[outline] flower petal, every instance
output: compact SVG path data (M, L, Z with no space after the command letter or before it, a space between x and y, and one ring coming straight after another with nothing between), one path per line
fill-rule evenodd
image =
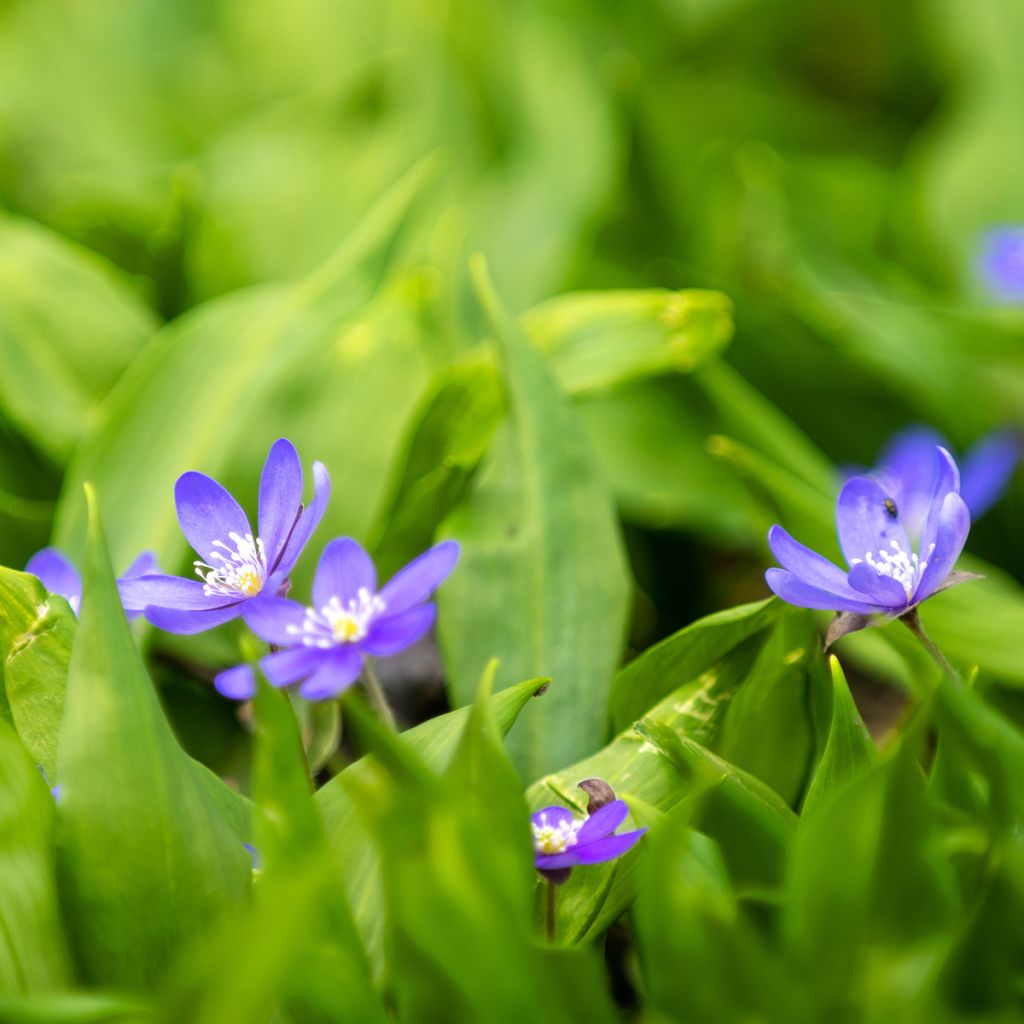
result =
M376 571L372 560L365 550L354 540L346 537L332 540L325 548L319 563L313 585L314 604L318 609L327 605L332 597L337 597L344 606L351 600L356 599L360 589L364 589L373 595L376 585Z
M880 470L873 475L884 489L891 492L899 511L902 523L910 536L919 537L924 527L934 490L938 468L935 452L936 447L949 447L946 441L936 430L917 424L898 433L888 443L880 456Z
M150 606L182 610L207 610L225 607L232 599L222 595L205 595L203 584L198 580L191 580L179 577L159 574L128 578L123 576L117 583L122 603L128 611L142 610Z
M145 550L139 554L122 575L123 580L149 575L159 575L159 569L156 554L150 550Z
M258 509L258 534L263 542L268 565L271 569L275 567L302 510L303 474L298 454L293 444L284 437L272 444L262 471L260 483Z
M972 448L963 459L960 492L974 520L988 510L1004 491L1024 452L1024 439L1018 429L1006 429L991 433Z
M34 554L26 566L25 571L36 576L47 591L65 598L77 616L82 595L82 581L80 575L68 558L55 548L47 547Z
M621 800L613 800L588 817L577 835L577 843L582 844L600 839L612 833L628 817L629 809L626 803Z
M202 473L191 471L180 476L175 485L175 498L179 523L187 539L196 552L208 563L215 548L214 541L220 541L230 545L229 534L234 532L243 537L252 532L246 515L232 495L216 481Z
M322 519L330 496L330 476L321 462L314 462L312 470L314 482L314 499L301 513L293 528L282 552L278 555L276 563L271 563L271 569L286 574L291 571L316 528Z
M581 844L574 848L578 864L592 864L604 862L621 856L630 850L646 832L647 828L641 828L636 830L616 835L611 835L585 845Z
M247 700L252 698L256 691L255 677L251 665L244 664L221 671L215 678L214 683L215 689L222 695L231 699L240 700Z
M329 652L321 648L306 646L299 646L275 652L261 659L260 666L268 680L275 687L287 686L315 672L328 656Z
M297 602L284 598L262 595L254 599L245 602L242 614L246 623L252 631L264 641L278 645L293 645L298 642L306 615L306 608Z
M539 827L547 825L557 828L564 824L570 824L575 820L575 816L570 809L556 805L552 805L541 809L531 815L531 823Z
M810 585L801 580L792 573L781 569L773 568L766 571L766 581L771 590L778 596L789 603L799 607L837 611L850 611L866 614L881 610L877 605L866 600L856 600L840 596Z
M144 609L145 618L153 625L167 632L186 635L199 633L216 627L239 616L241 612L242 601L230 605L206 610L186 610L149 606Z
M852 568L849 575L849 582L852 589L870 598L872 602L882 606L894 609L905 607L909 604L909 598L903 586L893 578L882 575L866 563L860 563Z
M875 555L883 549L890 550L891 542L896 541L904 552L911 553L912 547L899 517L898 504L895 518L886 503L891 497L876 481L867 477L854 477L847 481L841 491L837 502L836 517L839 540L844 556L851 567L859 561L864 561L868 553Z
M436 615L436 606L432 603L413 607L397 615L387 615L373 621L366 637L358 645L365 653L380 657L392 656L411 645L428 633L434 622Z
M460 549L458 542L450 540L436 545L412 561L395 575L379 592L389 614L400 612L427 599L452 571L459 557Z
M946 495L952 491L959 493L960 475L955 463L949 453L944 448L936 448L938 471L933 492L930 498L926 521L919 540L918 551L919 557L922 562L928 561L936 539L943 502Z
M770 548L782 567L812 586L857 600L857 595L852 592L845 572L824 557L798 542L779 525L775 525L769 530L768 539Z
M925 552L920 553L927 564L921 578L914 599L916 603L922 601L937 591L952 570L964 547L970 528L970 513L966 504L960 495L951 491L943 499L938 520L934 550L925 558Z
M356 649L349 646L332 650L320 666L301 686L299 692L305 700L320 700L332 698L353 684L358 677L362 667L362 658Z

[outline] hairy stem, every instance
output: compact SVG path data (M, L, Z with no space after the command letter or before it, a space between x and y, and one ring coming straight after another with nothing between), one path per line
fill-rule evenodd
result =
M932 641L923 628L916 607L899 618L918 639L946 675L957 685L962 685L959 675L938 646Z
M546 938L549 943L553 943L555 939L555 918L556 896L556 885L550 880L546 882L547 889L546 898Z
M363 664L363 681L368 696L382 722L392 731L397 731L394 715L381 685L368 659Z

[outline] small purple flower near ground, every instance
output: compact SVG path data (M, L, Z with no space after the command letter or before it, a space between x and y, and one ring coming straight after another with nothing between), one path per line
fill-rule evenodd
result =
M549 806L531 815L531 823L536 867L548 880L557 884L565 881L572 867L601 863L618 858L630 850L648 829L644 828L619 834L614 832L628 815L629 809L624 801L615 798L584 819L577 819L571 810L560 806Z
M982 249L977 266L982 280L992 293L999 298L1012 303L1024 303L1024 225L1007 225L989 231L983 238Z
M270 597L247 605L243 613L247 624L262 640L283 648L261 659L260 666L272 686L285 686L302 681L299 695L309 700L331 699L355 682L362 669L364 656L385 657L399 653L427 633L433 624L437 608L427 600L454 568L460 549L455 541L443 541L414 560L377 591L375 565L365 550L352 538L338 538L329 542L320 559L313 586L313 604L307 607L291 599ZM236 699L249 699L256 692L252 668L244 664L227 670L216 677L215 686L223 695Z
M36 576L49 592L65 598L76 616L80 610L83 587L80 573L66 556L56 548L47 547L33 555L24 570ZM123 578L131 579L154 573L158 567L154 552L146 551L139 555L125 571ZM134 619L139 615L140 611L130 611L127 618Z
M939 469L935 454L936 446L951 451L949 444L937 431L925 426L912 426L894 435L883 450L878 469L870 474L889 492L899 508L904 525L911 537L919 535L924 525ZM975 521L988 510L1003 493L1024 452L1024 436L1015 428L1004 428L989 433L972 447L960 462L960 493Z
M765 575L769 586L784 601L802 607L850 613L839 635L867 625L867 616L879 612L891 618L903 616L933 594L963 580L963 574L951 574L965 543L970 528L970 513L959 491L959 470L945 449L935 448L936 470L927 503L913 514L916 520L908 525L895 493L874 477L854 477L846 482L837 500L836 519L840 546L850 568L847 572L792 538L781 526L774 525L769 532L769 546L783 568L770 568Z
M248 518L233 496L213 479L199 472L187 472L176 481L175 492L178 518L184 535L200 557L194 563L199 580L156 574L118 580L124 607L143 611L148 621L165 631L189 635L209 629L242 615L243 607L276 596L323 515L330 492L330 480L324 465L313 463L314 499L307 508L302 505L303 477L299 456L291 442L281 438L270 449L260 480L257 534L253 533Z

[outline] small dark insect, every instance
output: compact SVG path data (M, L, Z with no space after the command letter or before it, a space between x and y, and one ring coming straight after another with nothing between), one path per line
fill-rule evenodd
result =
M893 499L887 497L884 501L884 506L889 516L893 519L898 519L898 510L896 504Z

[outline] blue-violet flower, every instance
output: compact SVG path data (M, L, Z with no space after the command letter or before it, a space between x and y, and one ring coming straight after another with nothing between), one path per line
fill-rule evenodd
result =
M647 829L643 828L619 834L614 832L629 814L627 803L615 798L584 819L577 819L571 810L560 806L547 806L530 816L536 868L551 881L558 883L564 882L573 867L600 863L620 857L633 847Z
M68 558L56 548L47 547L34 554L26 566L25 571L34 575L49 592L65 598L75 615L79 614L83 589L82 579L78 571ZM134 560L125 572L123 578L132 579L156 572L158 568L155 553L146 550ZM140 611L130 611L127 618L132 619L139 615Z
M150 623L171 633L190 634L210 629L239 616L245 607L271 598L283 587L300 554L324 514L330 491L329 474L320 462L313 463L314 498L308 507L302 507L303 477L299 456L291 442L280 438L271 448L262 471L259 493L258 533L254 535L245 512L226 489L204 473L186 472L175 483L176 512L184 535L200 557L194 563L199 580L157 574L118 580L124 607L143 611Z
M1024 302L1024 225L1007 225L988 231L983 239L982 248L977 266L984 283L995 296L1007 302L1016 303Z
M302 681L299 695L310 700L331 699L358 679L365 656L382 657L397 654L427 633L435 620L436 607L427 600L454 568L460 549L455 541L444 541L413 560L377 592L375 567L368 553L352 538L337 538L327 545L319 562L313 585L313 604L308 607L288 598L270 598L249 604L243 612L247 624L260 638L281 649L263 658L259 664L272 686L285 686ZM248 699L256 692L251 667L243 664L220 673L214 683L221 694L237 699Z

